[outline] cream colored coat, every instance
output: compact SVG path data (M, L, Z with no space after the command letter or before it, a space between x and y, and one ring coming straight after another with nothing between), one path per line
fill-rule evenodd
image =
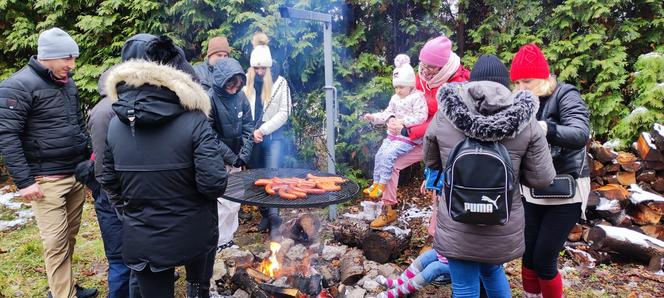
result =
M291 111L292 106L289 87L287 81L282 76L278 76L273 85L270 100L263 105L263 116L260 122L265 122L257 129L264 135L269 135L283 126L287 121ZM257 113L255 112L256 100L255 93L251 96L247 95L247 98L250 104L253 119ZM245 85L243 91L247 94Z

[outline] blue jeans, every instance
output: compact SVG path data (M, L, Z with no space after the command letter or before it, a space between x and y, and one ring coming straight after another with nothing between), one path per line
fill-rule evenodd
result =
M269 135L264 138L263 142L254 145L252 151L249 163L249 167L253 169L258 168L280 168L283 163L285 155L285 145L286 139L282 136L275 136ZM281 134L276 132L273 134Z
M419 263L422 269L419 274L422 278L425 283L430 283L434 280L442 275L450 276L450 269L448 265L442 262L438 259L438 253L433 249L431 249L417 257L414 263Z
M122 256L122 223L115 210L109 202L107 193L102 188L93 186L91 188L94 199L94 204L100 229L106 257L108 261L108 297L113 298L122 298L129 297L133 298L140 297L138 290L138 286L134 275L131 271L124 263Z
M485 288L488 297L511 297L511 293L508 280L505 275L502 265L491 264L468 261L448 258L450 271L452 280L452 285L453 297L457 298L468 297L476 298L480 296L480 278Z

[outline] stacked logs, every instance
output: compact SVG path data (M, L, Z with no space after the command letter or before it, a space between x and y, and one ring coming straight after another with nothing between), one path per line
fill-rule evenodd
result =
M664 126L656 124L651 132L644 132L634 144L632 152L616 151L595 141L589 145L591 180L591 191L588 208L586 212L587 220L586 224L578 225L573 229L568 238L571 242L567 247L567 253L580 263L586 265L610 260L612 255L646 262L653 271L661 270L664 257L664 226L661 221L664 213Z

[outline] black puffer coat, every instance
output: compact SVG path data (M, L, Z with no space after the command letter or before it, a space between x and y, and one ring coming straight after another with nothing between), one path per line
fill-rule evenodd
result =
M550 145L554 164L557 174L569 174L576 178L583 177L589 177L589 170L588 163L585 159L585 146L589 139L589 112L585 103L581 97L578 91L574 86L567 84L558 84L554 92L550 97L540 97L540 108L537 114L537 119L541 121L546 121L547 125L547 140Z
M89 158L89 139L86 133L84 120L80 107L77 87L71 78L63 85L55 81L51 76L50 71L39 63L35 57L31 57L27 66L0 83L0 152L17 187L24 188L35 183L34 176L45 175L64 175L73 174L77 164Z
M101 182L109 194L111 201L124 204L123 229L123 259L133 270L141 270L149 265L153 271L185 264L216 247L218 235L216 198L223 194L227 181L227 174L219 152L218 142L206 116L210 111L210 100L200 86L187 74L169 66L138 60L130 60L113 68L105 83L108 98L114 101L113 108L118 117L112 119L109 128Z
M198 77L200 83L205 91L211 90L213 80L212 75L214 67L210 65L207 59L206 60L197 64L193 66L195 72Z
M215 64L213 74L213 86L208 92L212 101L212 111L211 116L212 126L216 131L222 147L221 152L224 157L224 161L229 165L237 164L238 159L242 160L242 164L246 165L249 160L253 146L253 140L254 122L252 116L250 105L244 93L240 91L241 85L236 94L228 94L223 87L234 75L242 75L246 83L246 77L238 61L232 58L222 58Z

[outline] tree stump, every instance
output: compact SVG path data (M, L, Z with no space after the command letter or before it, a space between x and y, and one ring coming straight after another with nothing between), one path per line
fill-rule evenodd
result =
M620 253L635 259L649 263L649 270L658 271L662 266L661 262L664 257L664 241L651 237L629 229L599 225L591 228L588 237L592 248L599 250L607 250Z
M405 230L397 229L392 230L370 230L364 238L362 249L363 247L364 256L368 259L380 263L385 263L400 256L403 251L408 245L411 235L410 231L406 232ZM398 230L403 232L394 232Z
M340 279L342 284L347 285L355 285L364 275L364 257L361 250L355 249L350 249L346 254L341 257L340 262Z
M333 231L334 239L339 242L351 246L358 247L362 247L363 242L367 232L371 230L369 226L366 222L359 220L345 219L340 221L333 226Z

